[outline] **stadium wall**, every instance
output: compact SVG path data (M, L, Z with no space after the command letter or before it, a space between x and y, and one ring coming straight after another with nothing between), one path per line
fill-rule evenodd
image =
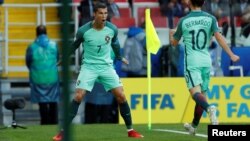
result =
M191 122L193 115L193 108L195 104L190 95L186 87L186 84L184 78L152 78L151 107L151 111L152 123L176 123ZM245 123L249 122L250 114L250 77L215 77L211 79L210 89L207 94L207 98L210 104L215 104L218 108L218 115L220 123ZM148 123L148 110L147 97L148 99L147 90L148 92L147 79L145 78L124 78L122 80L129 105L130 105L134 124L143 124ZM209 123L209 119L205 111L201 120L202 123ZM121 117L119 117L119 123L124 125L124 123Z

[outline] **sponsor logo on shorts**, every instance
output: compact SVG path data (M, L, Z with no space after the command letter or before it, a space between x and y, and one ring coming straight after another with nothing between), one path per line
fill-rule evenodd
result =
M189 76L187 74L185 75L186 81L188 84L189 82Z

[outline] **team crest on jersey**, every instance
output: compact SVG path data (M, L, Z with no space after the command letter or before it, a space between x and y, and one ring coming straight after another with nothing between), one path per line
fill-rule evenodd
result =
M109 42L111 38L107 35L106 37L105 35L105 39L106 43L110 43Z

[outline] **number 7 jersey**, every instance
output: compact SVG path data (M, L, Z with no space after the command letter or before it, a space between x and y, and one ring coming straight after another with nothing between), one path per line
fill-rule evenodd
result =
M91 21L80 28L79 29L76 36L76 41L74 42L82 42L83 52L84 50L83 59L83 63L86 64L106 65L112 65L113 61L111 57L111 52L114 46L119 47L116 49L120 49L120 46L119 41L117 37L118 31L116 27L112 23L108 22L106 22L105 27L104 25L103 29L97 30L93 28L93 25Z
M185 45L185 58L184 62L186 68L195 67L210 67L211 65L211 58L208 50L211 42L211 39L214 33L219 31L217 21L214 16L211 15L203 11L198 10L196 11L191 11L189 14L182 18L178 24L177 29L174 35L175 40L180 40L182 36L183 37L183 41Z

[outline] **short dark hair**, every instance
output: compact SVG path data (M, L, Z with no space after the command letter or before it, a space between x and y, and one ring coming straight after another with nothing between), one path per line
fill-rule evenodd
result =
M102 2L97 2L94 6L94 12L97 12L99 8L107 8L107 7L106 3Z
M43 34L47 34L46 27L44 25L40 25L36 27L36 35L38 36Z
M202 7L204 3L205 0L190 0L193 6L195 6Z

